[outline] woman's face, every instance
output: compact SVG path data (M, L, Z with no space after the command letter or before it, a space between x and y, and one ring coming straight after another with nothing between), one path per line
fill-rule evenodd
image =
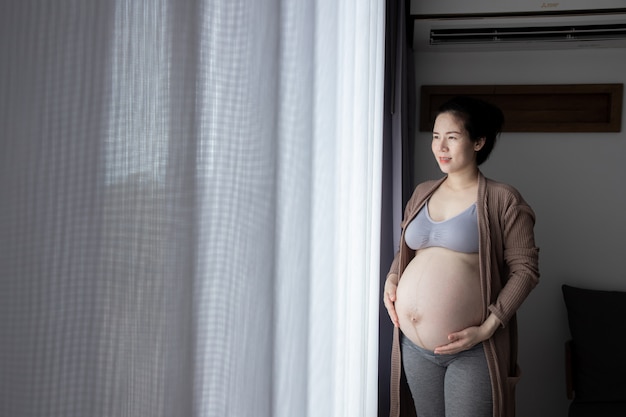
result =
M447 112L439 114L435 121L433 132L432 145L432 151L439 166L442 172L450 174L467 171L469 170L473 171L477 168L476 157L476 151L482 147L484 140L477 142L472 142L464 126L463 121L452 113Z

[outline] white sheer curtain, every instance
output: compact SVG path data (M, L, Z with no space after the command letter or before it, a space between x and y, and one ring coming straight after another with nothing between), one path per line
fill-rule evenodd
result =
M4 0L0 10L0 417L151 416L371 416L376 414L382 123L384 4L382 0L253 1L171 0Z

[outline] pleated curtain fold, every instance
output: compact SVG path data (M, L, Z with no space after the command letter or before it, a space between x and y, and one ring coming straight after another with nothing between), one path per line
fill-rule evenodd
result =
M0 3L0 417L229 416L373 416L377 411L378 325L384 42L385 5L381 0L256 1L170 0L7 0Z

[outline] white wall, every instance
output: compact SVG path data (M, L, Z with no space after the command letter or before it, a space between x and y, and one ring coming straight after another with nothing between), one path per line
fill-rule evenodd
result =
M534 209L537 215L536 238L540 251L541 282L519 311L520 339L520 364L524 373L518 387L517 408L519 417L566 417L569 402L565 396L563 343L569 338L566 313L560 286L565 283L589 288L626 290L626 244L626 185L626 115L622 114L621 133L504 133L489 160L481 167L486 176L515 185ZM479 84L537 84L624 83L626 79L626 49L581 49L577 50L493 52L435 53L416 53L416 75L418 92L421 85ZM430 134L422 132L417 134L415 182L441 176L430 151ZM607 346L607 354L617 354L622 347Z

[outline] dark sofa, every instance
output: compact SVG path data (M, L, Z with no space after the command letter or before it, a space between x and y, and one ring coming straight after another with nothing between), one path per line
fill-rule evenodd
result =
M562 290L567 312L571 338L565 345L566 371L566 385L568 398L572 399L569 409L568 417L626 417L626 292L593 290L563 285Z

